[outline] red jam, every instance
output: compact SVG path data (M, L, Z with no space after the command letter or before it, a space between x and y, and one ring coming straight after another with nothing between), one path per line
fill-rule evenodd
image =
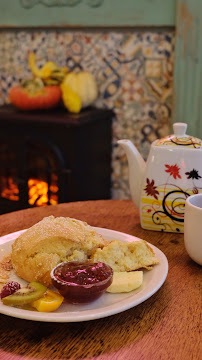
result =
M53 269L51 273L52 280L53 284L66 299L69 303L87 303L99 298L112 283L113 271L110 266L106 264L101 262L93 263L89 261L85 262L73 261L71 262L65 262L60 264Z

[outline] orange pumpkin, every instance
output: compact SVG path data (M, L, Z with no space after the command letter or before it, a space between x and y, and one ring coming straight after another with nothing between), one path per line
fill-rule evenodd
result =
M61 97L61 90L59 86L55 85L45 86L41 84L37 85L33 82L29 81L21 86L15 86L10 89L9 96L12 104L18 108L25 111L26 110L49 109L54 107L58 105L60 101Z

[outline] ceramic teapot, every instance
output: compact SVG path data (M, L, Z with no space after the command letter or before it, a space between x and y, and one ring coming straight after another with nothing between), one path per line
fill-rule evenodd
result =
M202 141L186 134L187 123L173 123L174 134L155 141L151 145L150 152L146 163L136 148L130 140L119 140L118 142L126 152L129 166L129 184L132 199L140 211L141 228L159 231L172 232L183 232L184 228L184 211L186 198L192 195L202 192Z

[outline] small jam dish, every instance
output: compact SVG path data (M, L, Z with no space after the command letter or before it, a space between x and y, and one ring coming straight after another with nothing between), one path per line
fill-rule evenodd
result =
M100 262L94 263L90 261L80 262L82 261L67 261L59 264L54 268L52 269L51 274L52 282L55 287L66 300L68 302L74 304L82 304L91 302L99 298L106 290L111 284L113 279L113 272L112 268L108 265L104 263Z

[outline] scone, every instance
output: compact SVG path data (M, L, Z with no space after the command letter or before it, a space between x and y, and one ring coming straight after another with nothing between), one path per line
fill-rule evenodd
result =
M151 266L160 263L156 256L152 248L148 245L146 241L143 240L130 242L125 243L118 240L112 241L101 249L100 248L96 249L91 258L94 262L100 261L104 262L112 267L115 272L130 271L142 268L151 269Z
M94 230L91 226L84 222L71 218L48 216L27 230L16 239L12 247L11 259L14 270L18 276L30 282L33 281L39 281L47 286L51 286L51 280L50 273L53 267L63 261L74 260L87 260L97 247L101 248L108 243L103 237Z

